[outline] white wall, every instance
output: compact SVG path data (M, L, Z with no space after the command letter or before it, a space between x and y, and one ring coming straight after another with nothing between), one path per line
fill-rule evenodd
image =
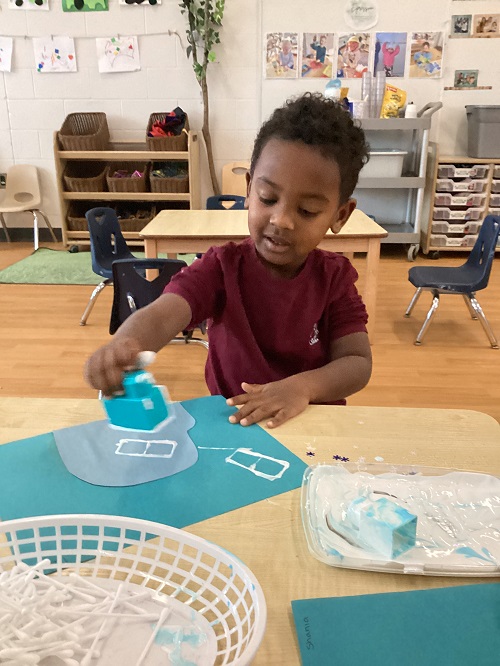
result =
M178 36L157 33L179 31L185 48L185 22L176 0L163 0L160 6L120 6L117 0L109 0L109 12L63 13L60 0L50 0L50 12L9 10L7 0L0 0L0 34L15 36L12 73L0 73L0 171L6 171L12 163L34 163L41 169L45 209L56 226L60 225L53 159L53 132L59 128L69 112L100 110L106 112L113 139L143 138L150 113L169 110L179 105L187 112L193 129L201 129L201 104L199 88ZM349 32L342 16L345 0L304 3L297 0L227 0L220 44L217 50L218 62L210 66L209 83L214 148L218 169L226 161L249 158L254 137L262 119L289 96L308 90L323 90L326 81L311 80L277 81L263 80L262 51L265 32L275 30ZM433 130L444 154L465 154L467 132L464 104L499 104L500 76L500 39L452 39L445 42L443 78L433 80L397 79L419 106L429 101L442 100L444 105L435 120ZM500 13L500 0L469 1L433 0L379 0L379 22L371 31L448 31L451 13ZM118 74L98 74L94 37L108 37L116 34L138 34L142 69L137 72ZM78 72L65 74L40 74L36 72L30 36L70 35L75 38ZM491 91L444 91L443 86L452 85L455 68L479 69L479 85L492 85ZM203 196L210 194L209 180L203 163ZM354 95L359 82L350 82ZM23 224L32 225L28 215Z

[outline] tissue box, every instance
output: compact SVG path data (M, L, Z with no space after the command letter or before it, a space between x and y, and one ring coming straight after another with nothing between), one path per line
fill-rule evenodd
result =
M351 503L347 511L347 517L354 526L358 528L358 538L361 543L383 555L388 559L393 559L415 546L416 536L417 517L396 503L384 497L372 502L365 497L359 497Z
M103 404L111 425L117 428L139 431L153 431L170 416L162 387L154 384L153 376L143 370L139 370L125 374L123 382L124 394L103 399Z

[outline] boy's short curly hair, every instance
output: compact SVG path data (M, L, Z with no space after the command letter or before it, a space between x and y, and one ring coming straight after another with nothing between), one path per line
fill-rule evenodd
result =
M325 97L320 93L306 93L299 97L290 99L281 107L276 109L260 129L255 141L251 160L250 175L252 175L258 160L266 144L272 139L278 139L286 141L301 141L306 145L317 147L322 156L335 162L338 166L340 174L340 202L343 203L349 199L357 183L360 170L369 159L369 149L363 130L354 123L350 115L337 101Z

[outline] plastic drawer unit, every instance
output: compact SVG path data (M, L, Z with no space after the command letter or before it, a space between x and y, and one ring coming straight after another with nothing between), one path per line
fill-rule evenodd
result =
M483 221L455 223L450 223L443 221L437 221L432 223L431 230L433 234L478 234Z
M484 194L463 194L459 193L454 195L447 193L436 192L434 198L434 206L440 206L453 207L458 206L463 207L463 206L480 208L484 206L486 198Z
M433 220L452 220L475 221L480 220L485 209L479 208L474 208L452 209L445 207L434 207L433 212Z
M488 173L489 168L488 165L461 165L447 164L438 166L438 178L486 178Z
M474 192L479 193L484 191L487 181L484 179L476 179L476 180L468 178L456 181L455 180L438 178L436 182L436 192ZM499 188L500 186L500 180L499 182Z
M431 234L431 245L438 247L472 247L477 239L477 234L450 236L438 234Z

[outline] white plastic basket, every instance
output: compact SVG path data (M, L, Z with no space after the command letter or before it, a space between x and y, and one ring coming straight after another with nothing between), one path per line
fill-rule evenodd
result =
M125 583L153 590L158 594L175 598L203 616L213 628L217 643L217 655L214 666L243 666L251 663L263 638L266 624L266 605L262 589L252 572L236 557L216 545L182 530L148 521L123 517L85 514L81 515L58 515L29 518L0 523L0 573L9 571L20 562L30 566L45 559L51 561L43 573L62 577L72 573L111 585Z

